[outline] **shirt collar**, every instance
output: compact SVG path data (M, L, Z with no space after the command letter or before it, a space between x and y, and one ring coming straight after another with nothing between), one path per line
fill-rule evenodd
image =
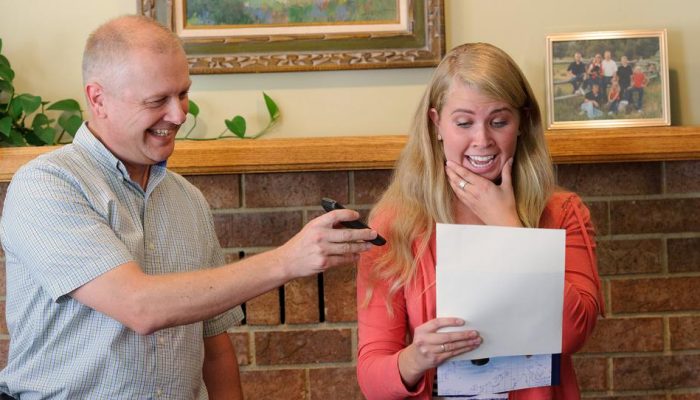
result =
M88 151L93 157L109 171L115 174L120 174L123 179L133 183L123 162L116 157L87 127L87 120L80 127L76 133L73 140L73 144ZM165 177L167 170L167 159L151 166L150 171L148 189L149 193Z

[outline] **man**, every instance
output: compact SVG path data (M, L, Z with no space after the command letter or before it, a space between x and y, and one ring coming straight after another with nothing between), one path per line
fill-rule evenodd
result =
M589 119L597 118L603 115L601 108L605 100L604 96L601 91L599 83L594 83L591 87L590 91L586 93L584 100L580 107L581 111L580 113L583 114L585 113Z
M582 87L585 78L586 70L586 64L582 60L582 56L581 52L576 51L574 55L574 61L571 62L567 68L567 72L569 77L569 81L572 85L573 89L572 93L584 95L585 93Z
M632 65L629 64L628 57L623 55L621 58L621 65L618 67L617 74L621 91L620 98L623 100L628 100L628 90L631 85L631 78L633 71Z
M357 212L342 209L317 217L280 248L232 264L210 269L224 263L208 207L201 193L184 179L166 169L165 162L174 149L174 137L186 117L190 81L186 56L176 36L146 17L126 16L110 21L96 30L87 41L83 62L84 87L91 118L76 135L73 143L27 164L16 173L8 189L0 227L0 237L6 253L7 287L7 320L11 338L8 365L0 374L0 392L16 398L51 399L233 399L242 397L235 353L225 330L244 318L238 305L293 278L315 274L331 267L352 262L371 245L362 241L376 238L376 231L332 229L337 222L357 219Z
M603 77L603 84L601 90L604 96L607 96L607 89L611 83L613 78L616 74L618 70L617 64L612 58L611 51L607 49L604 53L603 59L601 63L601 69Z

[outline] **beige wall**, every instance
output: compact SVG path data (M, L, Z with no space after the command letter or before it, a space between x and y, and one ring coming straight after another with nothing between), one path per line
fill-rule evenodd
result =
M645 1L639 0L535 1L519 0L445 0L447 48L466 41L487 41L502 47L521 65L544 107L545 36L552 33L630 29L668 29L672 116L673 124L700 125L700 3L690 0ZM237 114L245 116L252 131L264 124L266 115L260 91L264 90L278 102L283 114L281 122L267 137L289 137L351 135L400 134L407 132L410 117L430 74L431 69L397 69L391 70L209 75L194 75L191 97L202 109L198 132L199 136L216 134L224 128L223 120ZM10 60L17 74L15 82L18 91L37 94L51 101L71 96L83 102L81 89L80 64L82 48L88 33L102 22L114 16L136 12L136 0L0 0L0 37L3 41L3 52Z

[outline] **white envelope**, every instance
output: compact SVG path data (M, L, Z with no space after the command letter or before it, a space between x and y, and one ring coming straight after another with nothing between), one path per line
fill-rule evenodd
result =
M475 350L459 356L454 359L475 359L501 356L547 354L561 353L565 250L565 231L557 229L537 229L472 225L437 224L436 238L437 242L436 289L437 317L458 317L467 321L464 327L445 329L451 330L476 329L480 334L484 342Z

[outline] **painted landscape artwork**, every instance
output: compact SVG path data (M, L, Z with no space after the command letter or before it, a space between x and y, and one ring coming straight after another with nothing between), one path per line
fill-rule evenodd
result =
M211 27L262 25L275 26L283 26L329 24L345 24L360 23L364 24L381 23L398 20L399 16L398 0L184 0L188 27L206 26Z
M406 68L431 67L437 65L445 51L444 32L444 0L157 0L143 0L142 12L166 25L182 39L192 74L338 70L347 69Z

